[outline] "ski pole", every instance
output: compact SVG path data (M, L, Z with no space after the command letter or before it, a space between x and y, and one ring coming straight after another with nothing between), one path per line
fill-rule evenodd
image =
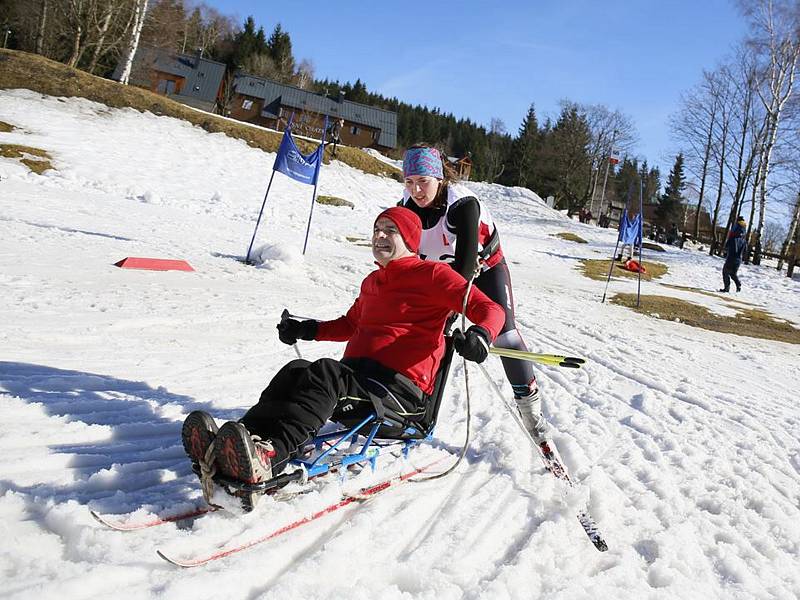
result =
M579 368L586 362L585 359L578 357L549 354L538 354L520 350L491 347L489 353L510 358L535 362L552 366L559 366L567 368ZM304 320L315 320L310 317L305 317L292 314L285 308L281 316L281 320L289 318Z
M579 368L586 362L585 359L578 357L549 354L538 354L525 351L494 347L489 348L490 354L534 362L554 366L559 366L569 368Z
M289 313L285 307L281 315L281 323L287 319L295 317ZM302 356L296 342L292 345L299 359L302 359Z
M284 309L281 315L281 320L289 319L289 318L293 319L302 320L318 320L318 319L296 315L289 313L288 309Z

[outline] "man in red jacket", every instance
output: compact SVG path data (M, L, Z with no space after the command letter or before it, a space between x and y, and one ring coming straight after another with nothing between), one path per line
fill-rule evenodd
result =
M258 483L276 476L329 419L338 420L369 413L374 397L395 413L411 420L424 414L445 349L443 330L448 315L462 310L468 285L465 279L446 264L421 260L417 255L422 228L418 215L403 207L392 207L382 212L375 221L371 248L378 267L363 280L359 296L344 316L331 321L285 319L278 326L280 341L292 345L298 340L347 341L343 359L293 360L281 369L262 393L259 401L238 422L228 421L218 430L209 414L198 411L191 413L183 424L182 439L188 456L207 472L212 462L217 474L248 483ZM474 324L463 334L454 335L454 349L468 360L482 362L488 356L488 347L503 326L505 311L476 288L471 286L465 314ZM211 495L206 480L203 493Z

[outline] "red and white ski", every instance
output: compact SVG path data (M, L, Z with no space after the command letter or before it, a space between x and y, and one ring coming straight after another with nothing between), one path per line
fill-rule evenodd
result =
M343 495L339 501L317 511L310 515L297 520L250 541L230 544L223 549L203 555L198 555L186 557L175 557L168 554L159 549L157 553L159 557L172 564L185 568L196 567L243 551L289 532L348 506L368 500L385 491L394 488L403 483L408 482L411 478L432 468L447 457L442 457L421 467L416 468L410 472L372 485L361 489L357 493Z
M219 507L209 506L205 506L192 509L172 515L164 516L157 516L146 521L130 523L118 517L110 515L105 515L90 509L91 516L105 526L118 531L134 531L194 518L219 510Z

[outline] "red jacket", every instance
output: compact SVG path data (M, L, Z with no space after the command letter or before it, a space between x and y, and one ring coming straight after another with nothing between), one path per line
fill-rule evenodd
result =
M343 357L368 357L408 377L425 393L432 393L436 373L444 353L443 327L446 319L452 311L461 312L467 281L446 264L424 261L414 256L394 260L368 275L362 283L360 294L346 314L338 319L319 323L316 339L322 341L348 341ZM505 318L504 310L473 286L466 310L467 319L489 331L492 341L501 329Z

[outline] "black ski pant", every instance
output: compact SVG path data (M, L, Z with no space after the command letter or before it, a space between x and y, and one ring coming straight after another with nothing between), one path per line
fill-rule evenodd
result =
M724 290L728 291L730 287L730 282L732 278L738 292L741 288L741 283L737 274L740 263L738 262L730 262L726 261L723 266L722 272L724 285Z
M528 351L527 346L516 327L512 287L510 273L505 258L495 266L483 272L476 278L474 285L505 310L505 320L502 328L494 342L495 347ZM536 381L533 369L529 362L511 358L501 357L504 370L516 396L526 396L536 388Z
M288 461L296 456L328 420L334 420L349 426L355 425L380 407L384 407L403 420L413 420L425 414L426 395L408 379L371 359L334 359L324 358L313 362L301 359L291 361L276 374L261 395L258 403L247 411L241 421L250 433L272 442L276 455L272 463L273 474L281 473ZM403 421L397 424L403 428Z

